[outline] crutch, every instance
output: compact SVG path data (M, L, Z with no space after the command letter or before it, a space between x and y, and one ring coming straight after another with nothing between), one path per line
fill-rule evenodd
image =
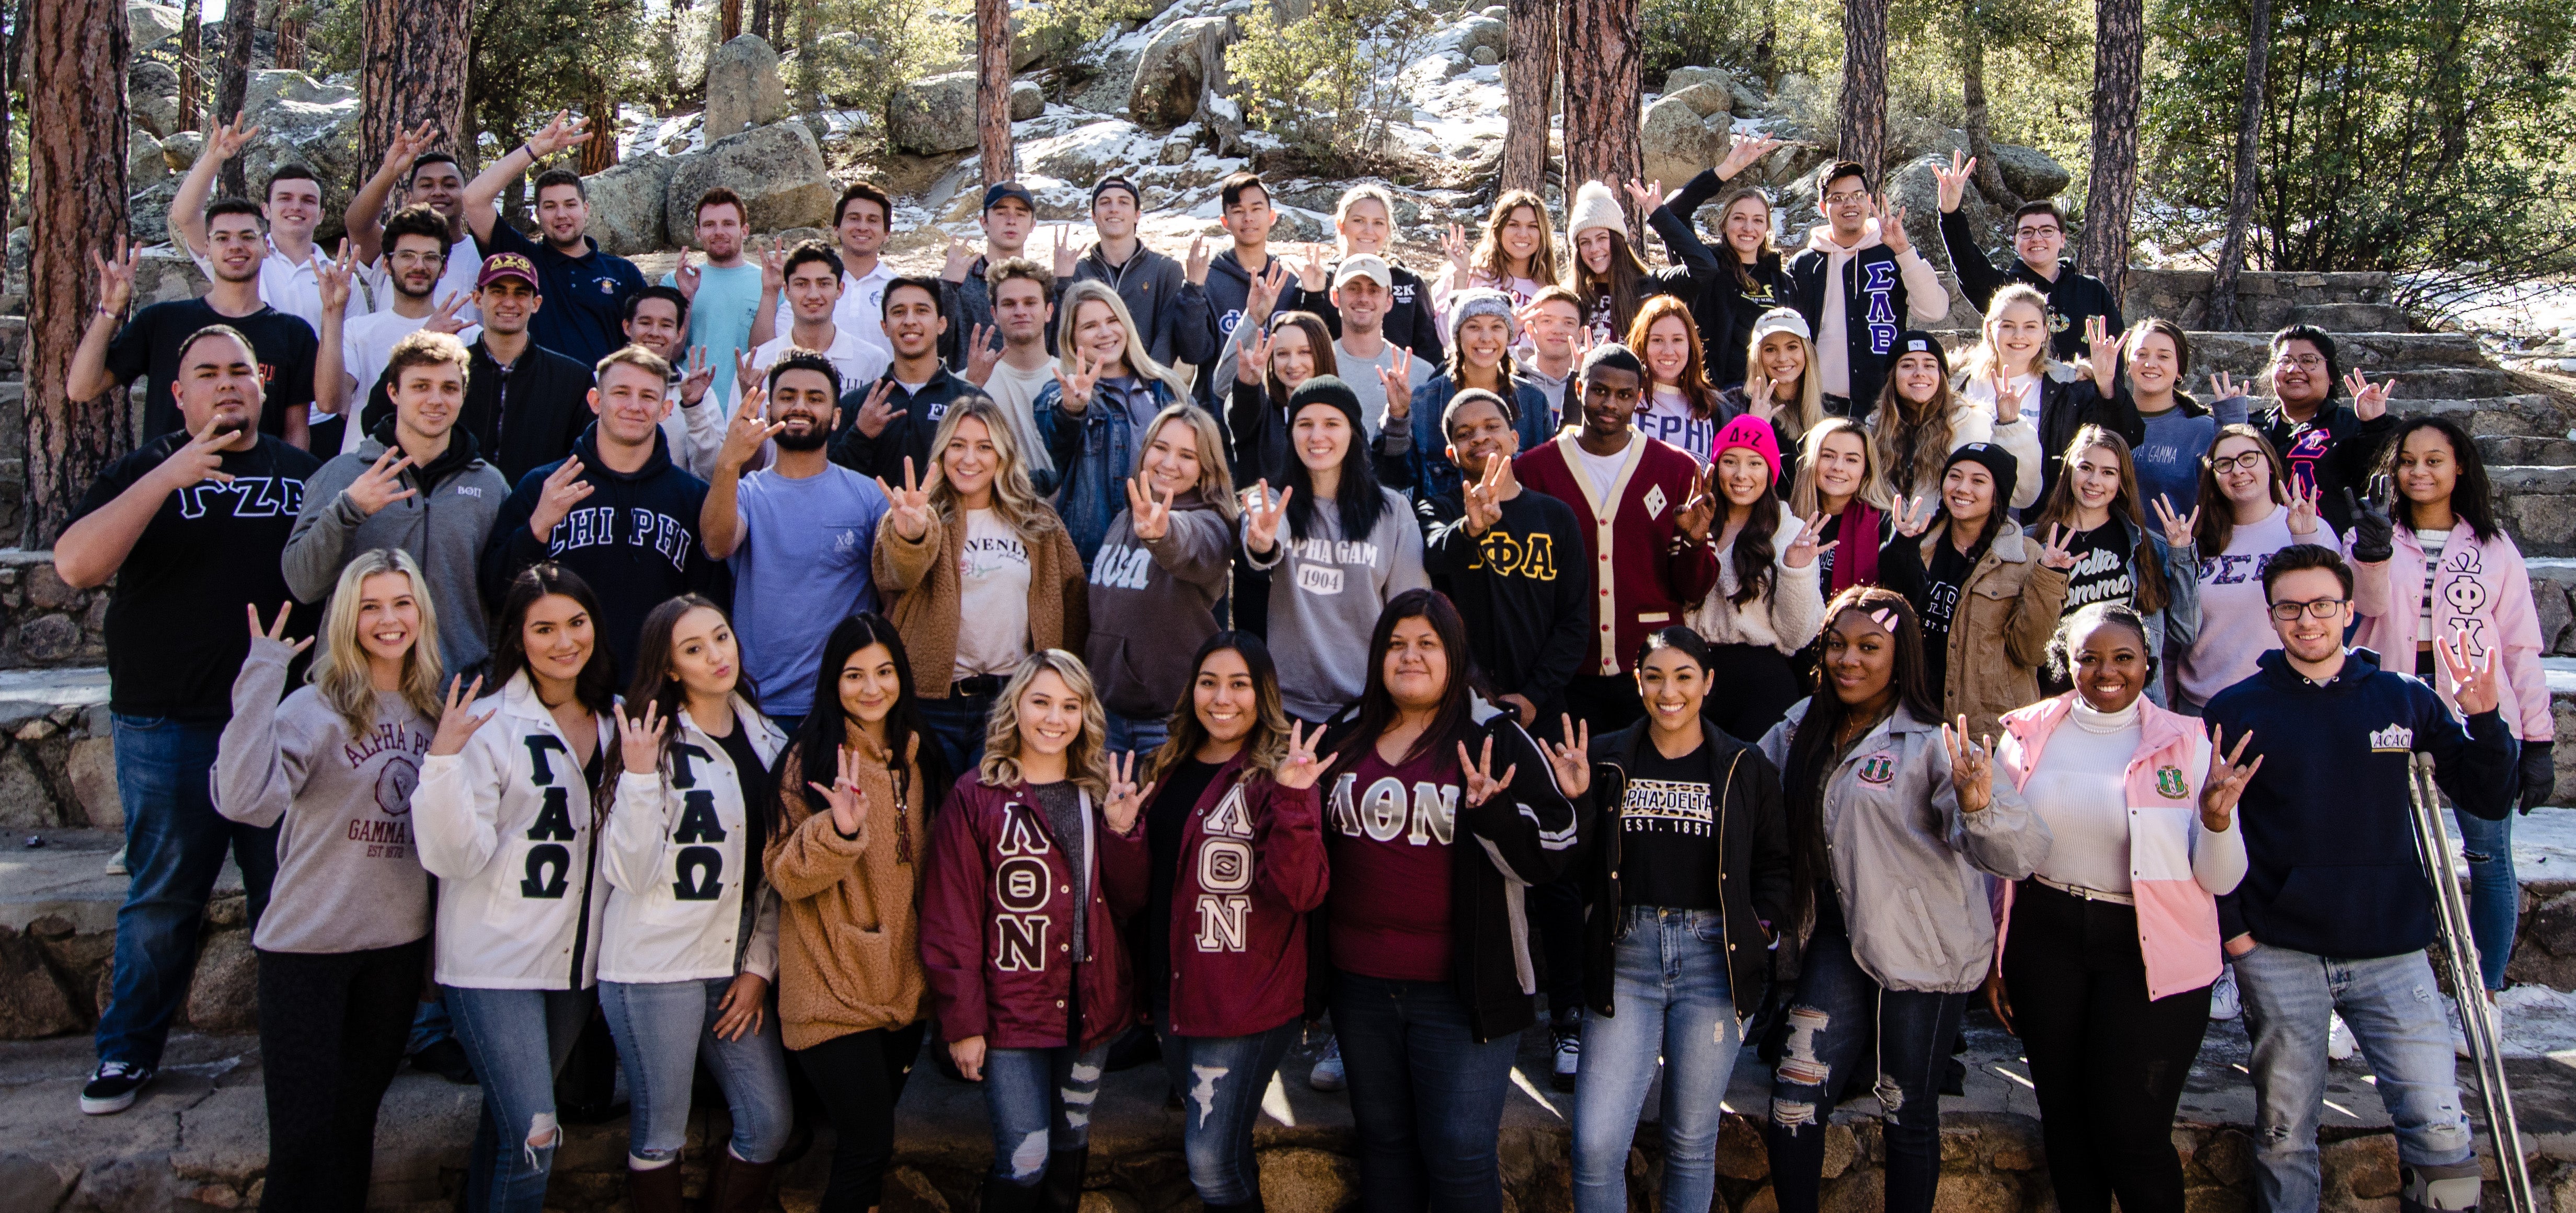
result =
M2495 1020L2484 1007L2474 1006L2471 1000L2485 996L2478 956L2450 837L2443 828L2433 756L2420 752L2411 756L2408 785L2419 855L2433 884L2447 977L2460 1007L2462 1026L2477 1074L2479 1095L2512 1213L2533 1213L2534 1201Z

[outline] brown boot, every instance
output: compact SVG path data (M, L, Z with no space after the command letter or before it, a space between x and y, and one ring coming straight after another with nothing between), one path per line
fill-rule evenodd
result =
M762 1213L775 1207L770 1191L771 1181L777 1168L777 1163L754 1164L732 1157L729 1152L720 1149L718 1169L711 1180L708 1213Z
M632 1213L683 1213L682 1168L676 1159L669 1165L649 1170L627 1169L628 1200Z

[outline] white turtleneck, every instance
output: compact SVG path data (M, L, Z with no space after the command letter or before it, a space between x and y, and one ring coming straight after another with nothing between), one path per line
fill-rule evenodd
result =
M2038 765L2023 789L2029 805L2047 826L2052 842L2038 874L2052 881L2107 892L2127 893L2130 889L2130 826L2124 781L2126 770L2141 741L2142 727L2136 703L2117 713L2097 712L2077 696L2069 719L2049 736Z

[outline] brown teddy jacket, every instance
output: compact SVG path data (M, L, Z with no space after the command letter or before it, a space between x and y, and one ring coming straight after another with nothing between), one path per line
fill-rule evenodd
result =
M806 777L796 748L782 756L778 782L787 828L771 838L763 860L766 878L783 899L779 937L778 1011L786 1047L802 1050L857 1031L902 1027L920 1020L926 986L918 948L918 899L929 834L927 794L918 765L910 766L907 796L898 797L886 750L862 740L856 778L869 810L855 837L841 834L829 812L813 812L804 791ZM909 836L908 863L898 845L898 830ZM916 735L908 747L908 764L924 739Z
M936 513L919 541L905 540L889 519L877 528L873 575L880 594L894 597L889 617L902 637L913 668L917 693L924 698L946 699L953 684L962 595L959 575L966 527L951 524ZM1059 515L1050 507L1039 504L1026 543L1031 566L1027 610L1031 651L1062 649L1078 655L1084 652L1089 630L1087 572Z

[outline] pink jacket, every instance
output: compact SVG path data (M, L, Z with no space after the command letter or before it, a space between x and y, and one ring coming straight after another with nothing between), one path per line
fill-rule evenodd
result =
M2141 740L2126 769L2126 794L2129 805L2131 882L2147 984L2152 1000L2212 984L2223 966L2216 897L2234 889L2205 889L2194 874L2192 857L2199 812L2197 798L2209 767L2211 743L2195 721L2141 699ZM1996 756L2017 790L2027 784L2055 730L2069 718L2077 693L2072 691L2010 712L2000 719L2007 735ZM1999 894L1996 964L1999 968L2012 905L2013 884L2004 883Z
M2555 735L2554 719L2542 664L2542 644L2527 568L2513 540L2501 531L2481 542L2465 520L2456 522L2445 545L2435 581L2432 621L2442 638L2466 629L2476 651L2500 654L2498 696L2520 740L2549 742ZM2375 563L2353 562L2355 610L2360 619L2352 644L2379 652L2385 669L2411 674L2420 637L2416 635L2423 585L2424 552L2411 527L2397 526L2391 560ZM2436 661L2434 688L2455 711L2452 680Z

